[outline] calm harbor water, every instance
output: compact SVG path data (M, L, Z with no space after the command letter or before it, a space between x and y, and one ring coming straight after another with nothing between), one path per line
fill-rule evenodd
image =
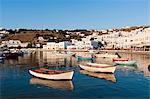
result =
M150 97L150 72L148 69L148 65L150 65L150 56L146 55L132 54L119 54L123 57L127 57L131 60L136 60L138 64L137 66L117 66L117 70L116 70L115 74L93 73L82 70L78 67L78 63L74 57L63 58L57 57L51 57L51 52L36 51L36 53L30 54L26 54L22 57L17 58L19 59L13 60L4 60L4 61L0 63L0 99L21 99L19 98L28 99L84 99L82 98L90 99L149 99ZM74 76L72 81L57 81L45 80L37 78L32 77L28 72L28 68L29 69L33 67L44 66L47 65L50 69L65 70L74 70L75 72ZM95 60L96 62L101 63L113 64L111 59L104 58L100 58Z

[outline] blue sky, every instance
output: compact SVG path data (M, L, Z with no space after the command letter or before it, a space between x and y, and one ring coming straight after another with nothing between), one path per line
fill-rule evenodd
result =
M0 27L9 28L28 28L47 29L45 28L54 29L100 29L115 28L119 28L125 26L149 25L150 25L150 1L148 0L0 0Z

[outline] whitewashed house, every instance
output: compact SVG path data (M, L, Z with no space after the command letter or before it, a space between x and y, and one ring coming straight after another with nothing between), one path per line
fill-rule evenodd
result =
M101 39L107 42L107 46L105 47L110 48L114 48L112 47L117 48L126 48L124 49L133 48L131 47L142 45L150 42L150 28L144 28L146 29L141 28L139 29L133 30L130 32L121 31L117 32L114 31L107 34L101 35L100 37L96 37L100 40Z
M4 34L0 34L0 39L2 39L5 35Z
M9 34L9 32L5 30L1 30L0 33L1 34Z
M67 46L67 49L70 50L76 50L74 49L79 50L84 49L88 49L92 48L92 46L91 42L89 38L82 38L82 40L80 41L73 39L72 40L72 45Z
M70 42L64 41L66 42L58 42L60 43L52 42L47 42L47 44L45 45L43 45L43 49L50 50L65 50L66 49L69 44L70 46Z
M3 47L5 46L10 47L27 47L28 45L28 43L21 43L21 41L19 40L11 40L7 41L2 41L2 44L0 44L4 46Z

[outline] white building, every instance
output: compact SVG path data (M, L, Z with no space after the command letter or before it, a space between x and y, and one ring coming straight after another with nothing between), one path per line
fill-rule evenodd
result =
M9 34L9 32L5 30L1 30L3 31L0 31L0 34Z
M52 42L47 42L47 44L45 45L43 45L43 49L50 50L65 50L70 43L68 42L58 42L60 43Z
M134 47L145 44L150 43L150 28L144 28L146 29L141 28L139 29L133 30L130 32L120 31L116 32L114 31L107 34L101 35L102 36L97 36L97 38L99 41L102 40L106 42L107 42L107 46L105 47L110 48L126 48L124 49L128 48L127 49L136 46Z
M27 47L28 45L28 43L21 43L21 41L19 40L11 40L7 41L2 41L2 42L1 46L4 47L4 46L11 47L20 47L18 46L23 47Z
M37 38L39 39L37 40L41 41L45 41L45 39L41 36Z
M91 42L89 38L82 38L82 40L80 41L73 39L71 39L72 43L72 45L67 46L67 49L70 50L76 50L74 49L78 50L83 49L88 49L92 48L92 46Z
M0 39L2 39L5 35L4 34L0 34Z
M7 35L9 34L9 32L5 30L0 30L0 39L1 39Z

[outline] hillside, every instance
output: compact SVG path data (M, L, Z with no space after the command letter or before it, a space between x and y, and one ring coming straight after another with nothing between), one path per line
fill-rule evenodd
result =
M5 38L1 39L0 38L0 42L6 40L20 40L22 42L39 43L45 44L48 41L53 41L57 42L64 41L69 41L70 39L74 39L81 40L81 38L92 34L94 32L92 31L97 32L101 35L105 34L100 30L84 30L86 29L78 30L80 29L72 30L51 30L47 29L43 30L39 30L25 29L13 30L9 29L11 30L6 30L11 34L8 34ZM105 33L116 31L116 32L118 31L122 31L129 32L133 30L139 29L140 28L144 28L142 29L146 28L150 27L150 26L132 26L134 27L129 27L117 29L106 29L107 32ZM42 42L39 42L38 37L42 37L46 40ZM84 34L84 36L79 35L81 34Z
M20 40L22 42L33 42L35 40L36 34L34 33L26 33L22 34L13 34L7 35L9 36L2 40Z

